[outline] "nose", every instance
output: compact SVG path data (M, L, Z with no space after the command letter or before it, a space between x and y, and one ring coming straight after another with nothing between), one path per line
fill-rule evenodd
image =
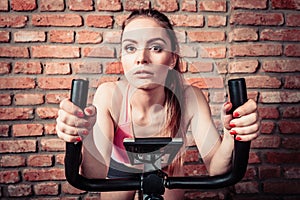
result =
M142 48L137 51L136 64L138 65L145 64L149 63L149 57L148 59L147 49L143 48Z

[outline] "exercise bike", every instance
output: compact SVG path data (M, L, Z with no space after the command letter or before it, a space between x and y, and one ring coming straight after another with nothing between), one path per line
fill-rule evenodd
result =
M79 174L79 170L81 162L81 156L82 142L74 143L66 142L65 165L65 173L67 181L73 186L81 190L97 192L120 191L126 191L139 190L142 194L139 199L150 200L163 200L162 196L165 192L165 188L172 189L213 189L222 188L233 185L238 182L244 177L247 167L251 142L234 141L234 149L232 161L232 167L231 171L225 174L216 176L186 177L170 177L160 170L161 166L160 159L163 155L168 155L168 163L175 157L177 151L183 143L177 138L137 138L133 139L128 139L123 142L132 165L144 163L144 171L153 171L153 173L142 173L140 177L134 178L100 179L88 179ZM233 105L232 111L247 101L247 95L245 79L241 78L239 79L233 79L228 81L230 100ZM80 79L74 79L72 83L71 97L71 101L82 109L86 106L88 86L88 81Z

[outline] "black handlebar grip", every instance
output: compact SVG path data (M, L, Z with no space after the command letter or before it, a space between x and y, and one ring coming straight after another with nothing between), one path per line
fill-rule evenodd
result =
M244 78L240 78L236 79L232 79L228 81L229 90L230 100L231 104L232 102L232 108L230 112L232 114L234 110L245 103L248 99L247 94L246 83Z
M88 88L89 83L87 80L79 79L74 79L72 80L71 97L71 102L72 102L83 110L86 106L88 94Z

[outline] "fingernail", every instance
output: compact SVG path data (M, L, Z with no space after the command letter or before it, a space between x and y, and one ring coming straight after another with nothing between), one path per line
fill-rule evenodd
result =
M236 125L232 123L231 123L228 125L232 128L236 127Z
M91 115L93 112L91 109L87 108L86 111Z
M234 138L239 141L242 139L239 137Z
M234 112L233 115L233 117L237 118L238 117L241 115L237 112Z
M82 133L82 134L87 135L88 135L89 132L86 130L85 129Z
M79 117L84 117L85 116L83 112L79 111L75 114Z
M77 142L81 142L82 141L81 137L77 137L76 140Z
M229 133L232 135L236 135L238 133L234 130L231 130Z

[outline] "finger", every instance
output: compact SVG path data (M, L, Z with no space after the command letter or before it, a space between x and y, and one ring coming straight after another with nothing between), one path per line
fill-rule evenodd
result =
M65 100L62 100L59 107L63 110L69 113L70 114L78 116L76 117L81 117L81 118L85 117L85 116L82 110L68 99L63 99Z
M245 127L236 127L231 129L230 132L231 134L236 135L249 135L254 133L258 133L259 131L259 123L256 123L249 126Z
M77 127L86 127L90 125L90 123L86 120L88 119L81 118L77 116L71 114L61 109L58 112L57 122L58 121L60 121L70 126Z
M92 105L89 106L84 109L84 112L87 117L88 116L95 116L97 112L96 111L96 107Z
M234 138L237 140L242 141L251 141L255 139L259 136L259 133L258 132L254 133L245 135L238 135Z
M57 133L58 137L62 139L66 142L78 142L82 140L80 136L74 136L66 134L62 132L58 129L57 128Z
M234 119L230 121L231 127L233 126L236 127L243 127L251 125L257 122L258 120L258 114L259 113L255 112L247 115L245 115L239 118L234 118Z
M57 121L56 129L65 134L71 135L73 136L84 135L88 135L89 132L88 129L84 128L80 128L69 126L59 121Z
M231 110L232 106L233 105L229 102L227 102L223 104L221 111L221 119L223 123L224 128L225 128L229 130L231 127L230 128L229 124L232 119L232 115L228 114L227 113Z
M257 106L256 102L252 99L249 99L246 103L234 110L233 115L235 117L240 117L251 113L256 111L257 110Z

